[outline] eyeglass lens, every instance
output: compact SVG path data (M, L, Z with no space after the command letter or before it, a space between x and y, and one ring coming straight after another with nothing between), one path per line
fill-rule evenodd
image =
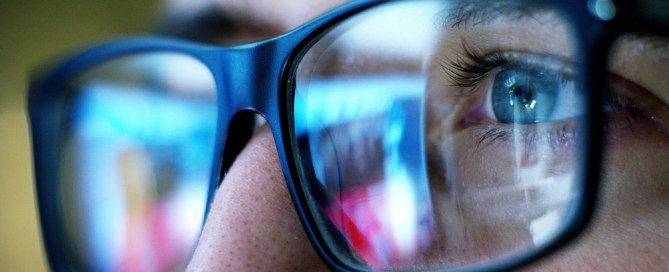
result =
M67 86L69 98L64 128L62 164L60 173L62 182L58 196L62 206L69 252L68 263L79 269L100 271L125 270L161 271L183 269L195 245L204 218L210 181L217 116L216 91L213 75L202 63L186 55L156 52L144 54L131 55L105 62L80 75Z
M408 1L382 5L354 16L332 28L307 50L297 69L294 114L296 144L302 164L302 181L320 232L333 254L352 266L369 266L376 269L417 269L452 268L484 264L523 254L552 241L567 222L569 211L576 203L581 173L584 94L579 82L575 33L566 19L549 8L505 1L485 7L466 1Z

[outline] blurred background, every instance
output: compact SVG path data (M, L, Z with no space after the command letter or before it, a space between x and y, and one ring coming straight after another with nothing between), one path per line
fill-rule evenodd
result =
M29 73L42 65L48 60L91 43L126 35L136 35L152 31L163 11L163 6L160 1L152 0L135 1L131 0L99 1L55 1L41 0L37 1L3 0L0 3L0 271L47 271L48 267L44 255L36 207L32 170L32 152L26 112L26 92Z

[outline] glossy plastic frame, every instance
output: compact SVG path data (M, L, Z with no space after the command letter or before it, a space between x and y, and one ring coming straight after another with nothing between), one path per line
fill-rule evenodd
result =
M366 0L346 4L285 35L252 44L230 47L216 47L157 37L145 37L117 40L93 47L59 62L51 72L33 81L30 87L29 110L33 138L36 190L45 245L51 268L56 271L67 270L68 265L63 263L65 251L59 249L66 246L60 236L63 232L57 199L53 193L59 182L60 134L59 120L63 117L62 105L67 99L66 94L57 92L66 82L82 72L105 61L122 56L147 52L173 52L186 54L200 61L210 69L216 82L218 97L218 123L211 182L207 203L211 202L217 186L243 145L250 137L254 124L244 117L244 112L255 112L265 117L272 130L284 175L298 215L312 244L325 263L333 270L342 271L354 269L335 258L326 246L322 236L316 230L314 217L310 214L300 179L300 170L296 162L296 148L292 125L293 119L294 71L303 52L327 29L348 17L368 8L387 2L379 0ZM466 268L467 272L473 270L499 271L512 269L548 254L574 238L586 225L593 209L597 191L601 148L600 108L601 95L599 89L603 75L605 58L598 54L600 23L588 14L586 3L576 0L549 2L563 13L573 25L579 49L589 59L594 57L594 61L583 61L584 80L588 90L588 112L586 122L587 153L580 164L584 172L577 208L570 213L571 224L563 230L561 236L556 241L529 254L489 265Z

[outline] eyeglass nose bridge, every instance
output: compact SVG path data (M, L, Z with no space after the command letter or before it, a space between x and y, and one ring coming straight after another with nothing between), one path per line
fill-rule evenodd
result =
M220 173L226 173L257 127L258 121L257 115L262 116L273 129L281 129L282 114L286 114L288 104L284 101L289 97L289 91L281 80L289 56L294 46L278 38L247 45L223 49L218 56L220 65L218 69L217 82L219 101L219 105L222 110L219 114L219 125L222 129L219 133L225 133Z
M283 46L275 39L238 47L225 49L220 56L221 60L220 80L219 85L221 101L229 109L228 116L232 117L235 113L245 110L254 111L268 119L276 119L267 117L279 114L279 101L282 96L287 97L281 81L282 75L290 50Z

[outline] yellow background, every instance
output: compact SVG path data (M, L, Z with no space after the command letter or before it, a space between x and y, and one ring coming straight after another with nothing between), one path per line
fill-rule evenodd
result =
M97 0L81 1L46 1L0 0L0 271L44 271L48 270L43 250L37 216L32 169L32 152L25 105L28 73L48 60L61 54L79 48L88 44L119 36L146 33L152 30L162 12L162 6L157 0L145 1L122 0L106 1Z

